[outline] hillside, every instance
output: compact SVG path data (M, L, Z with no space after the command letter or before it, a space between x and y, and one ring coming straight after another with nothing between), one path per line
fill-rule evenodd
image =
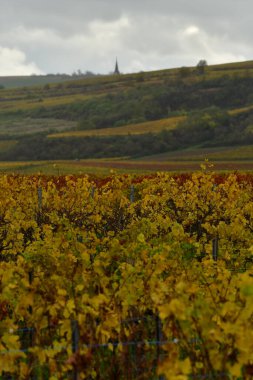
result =
M0 89L0 160L41 160L99 158L111 157L148 158L173 157L191 151L198 157L214 147L221 153L227 147L225 159L240 159L240 155L233 155L234 147L251 146L253 142L253 61L246 62L208 66L200 70L196 67L171 69L133 74L110 76L101 76L63 81L38 85L4 89ZM247 161L253 159L252 149L248 149ZM219 159L223 154L217 156L213 155L214 159Z

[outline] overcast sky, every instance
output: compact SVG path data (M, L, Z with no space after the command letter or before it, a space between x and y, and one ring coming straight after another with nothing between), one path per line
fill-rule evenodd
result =
M252 42L253 26L252 20L253 0L82 0L0 0L0 75L18 75L56 73L66 73L70 74L79 69L84 72L88 70L97 73L107 73L113 70L117 55L120 69L124 73L166 68L196 65L200 59L206 59L209 64L253 59L253 46Z

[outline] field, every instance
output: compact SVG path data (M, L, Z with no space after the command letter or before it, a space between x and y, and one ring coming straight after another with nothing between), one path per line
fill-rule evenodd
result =
M61 138L76 137L99 136L106 136L125 135L134 134L134 135L150 133L158 133L164 130L170 130L176 128L181 121L185 120L185 116L180 116L176 117L172 117L155 121L126 125L120 127L114 128L107 128L92 130L75 131L71 131L53 134L48 135L48 138Z
M186 116L176 116L167 118L153 121L127 125L122 126L115 128L107 128L88 130L77 131L75 130L60 132L48 135L48 138L63 138L76 137L99 136L111 136L120 135L137 134L154 133L158 133L164 130L168 130L175 129L182 121L186 120ZM253 106L249 106L247 107L234 109L229 111L229 114L234 115L246 112L253 109Z
M44 132L49 133L53 131L59 131L72 129L76 128L76 122L63 120L59 119L58 120L47 118L39 119L41 118L26 118L22 120L14 117L3 120L2 121L0 117L0 136L13 136L13 135L17 137L17 139L24 135L38 133L42 133Z
M26 110L31 110L36 109L39 107L53 107L59 105L65 105L76 102L81 102L90 98L91 97L88 95L72 94L68 94L64 96L58 96L52 97L54 96L46 97L44 96L36 98L30 98L29 95L26 99L22 96L20 100L16 98L14 103L12 99L8 100L7 98L3 105L2 103L0 112L4 113L19 110L23 111Z
M208 159L216 163L214 165L222 164L222 161L229 161L232 163L238 163L243 165L243 162L248 162L248 164L252 164L253 156L253 145L247 145L243 146L235 146L231 147L229 146L225 147L207 148L199 148L199 147L181 150L152 156L142 157L141 160L147 162L152 161L160 162L173 161L180 161L184 162L189 161L199 161L203 160Z
M158 133L164 130L171 130L176 128L181 122L186 120L186 116L172 116L172 117L146 122L134 124L125 125L117 127L111 128L107 128L87 130L73 130L62 132L58 132L53 134L49 134L47 138L62 138L77 137L100 136L122 136L131 134L136 135L150 133ZM240 108L232 109L227 112L232 115L236 115L252 110L253 106L247 106L249 107Z
M44 380L87 379L112 380L170 379L181 380L205 378L238 380L251 378L253 369L253 311L252 307L253 287L253 198L253 174L217 174L207 162L200 170L188 174L151 173L144 175L116 174L112 171L109 176L79 175L60 176L4 174L0 176L0 332L0 379Z
M205 155L188 152L189 156L184 152L172 157L162 155L135 160L126 159L124 160L120 159L96 160L66 160L44 161L10 162L0 162L0 173L13 174L26 174L61 175L88 174L95 175L110 175L111 171L118 173L124 173L143 174L154 173L158 171L171 172L178 173L195 171L199 169L206 158L212 156L207 154ZM217 172L229 172L240 171L253 173L253 168L252 155L248 161L246 158L243 160L231 160L230 154L228 160L224 160L225 153L222 159L210 161Z

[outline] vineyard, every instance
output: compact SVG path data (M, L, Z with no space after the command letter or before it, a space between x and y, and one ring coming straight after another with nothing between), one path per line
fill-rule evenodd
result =
M121 175L112 174L109 179L84 176L41 176L1 175L0 183L0 379L41 380L85 379L120 380L253 379L253 176L249 174L215 174L210 167L203 165L201 170L187 175L160 173L139 177L127 174Z

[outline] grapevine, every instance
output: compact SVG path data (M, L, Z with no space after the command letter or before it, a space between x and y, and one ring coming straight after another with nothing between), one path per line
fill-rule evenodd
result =
M157 379L161 376L171 380L206 378L249 379L253 377L253 268L253 176L235 173L219 176L206 167L198 172L182 176L162 173L145 177L112 174L110 178L100 179L83 176L52 177L3 175L0 179L0 378L29 379L69 379L75 371L81 379ZM76 345L73 350L73 325L76 333ZM213 252L215 243L217 247L216 257Z

